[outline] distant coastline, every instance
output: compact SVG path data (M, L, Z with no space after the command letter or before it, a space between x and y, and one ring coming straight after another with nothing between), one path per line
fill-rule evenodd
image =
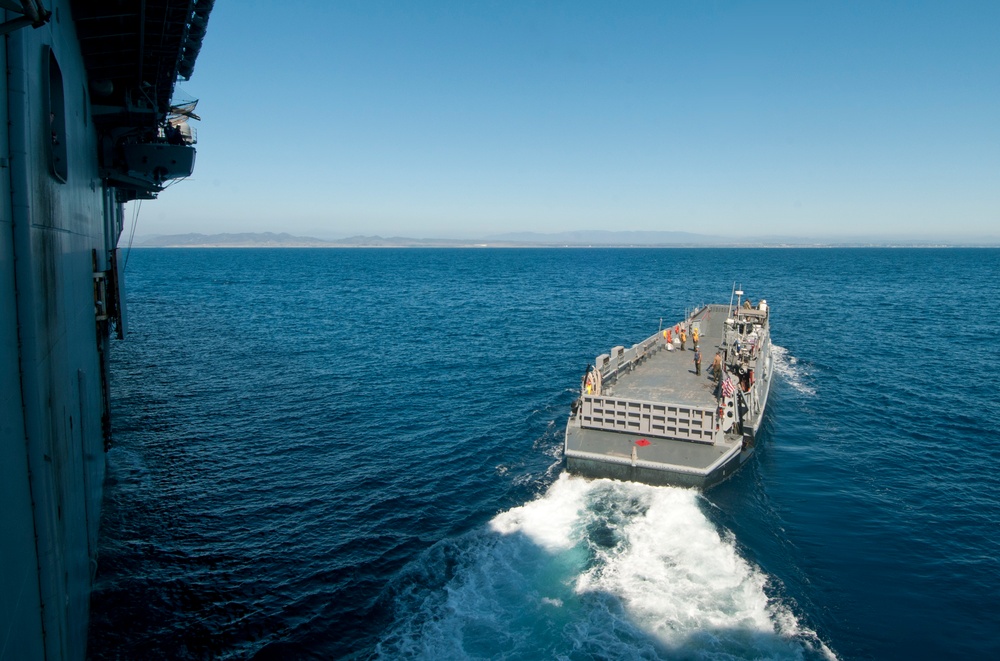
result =
M285 233L225 233L208 235L197 233L143 237L133 242L131 248L557 248L860 248L907 248L1000 247L1000 238L986 237L958 242L947 242L923 239L859 238L825 239L802 237L746 237L738 239L680 232L637 232L582 231L547 234L537 233L514 233L474 239L421 239L405 237L358 236L332 240L298 236Z

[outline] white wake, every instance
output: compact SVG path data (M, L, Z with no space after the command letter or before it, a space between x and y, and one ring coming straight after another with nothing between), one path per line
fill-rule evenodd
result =
M836 658L814 633L801 625L789 608L767 594L768 577L741 557L731 536L721 534L701 510L696 491L601 480L589 481L563 474L536 500L496 515L486 530L452 541L425 557L416 575L427 583L410 585L398 603L397 622L377 649L383 657L438 658L612 658L773 659Z
M816 394L815 388L809 384L810 376L807 369L785 348L772 344L772 351L774 370L784 381L801 394L812 396Z

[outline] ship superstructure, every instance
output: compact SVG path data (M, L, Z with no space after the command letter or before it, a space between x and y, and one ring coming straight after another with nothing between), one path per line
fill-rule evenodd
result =
M123 206L127 201L154 198L170 180L190 175L194 164L194 135L186 126L194 107L172 103L176 80L191 76L213 3L205 0L121 0L102 2L59 0L0 0L0 64L5 73L0 120L0 393L0 660L84 658L90 593L95 570L106 451L111 440L108 368L109 337L126 331L117 243L123 228Z

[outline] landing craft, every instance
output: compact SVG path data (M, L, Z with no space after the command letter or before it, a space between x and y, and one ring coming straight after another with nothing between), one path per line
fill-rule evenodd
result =
M755 306L735 287L729 304L702 305L673 326L662 330L627 349L620 345L597 357L593 366L589 366L566 427L564 450L567 471L590 477L605 477L651 484L708 488L728 478L753 455L774 372L769 329L770 310L763 299Z

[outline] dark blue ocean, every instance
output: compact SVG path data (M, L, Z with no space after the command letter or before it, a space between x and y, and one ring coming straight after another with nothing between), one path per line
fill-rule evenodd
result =
M109 452L96 591L93 595L89 655L93 659L998 659L1000 651L1000 249L388 249L160 250L132 250L126 272L131 335L112 347L113 448ZM563 427L585 366L612 346L637 343L697 304L728 301L733 282L770 304L778 368L757 456L732 479L707 493L567 477L560 466Z

